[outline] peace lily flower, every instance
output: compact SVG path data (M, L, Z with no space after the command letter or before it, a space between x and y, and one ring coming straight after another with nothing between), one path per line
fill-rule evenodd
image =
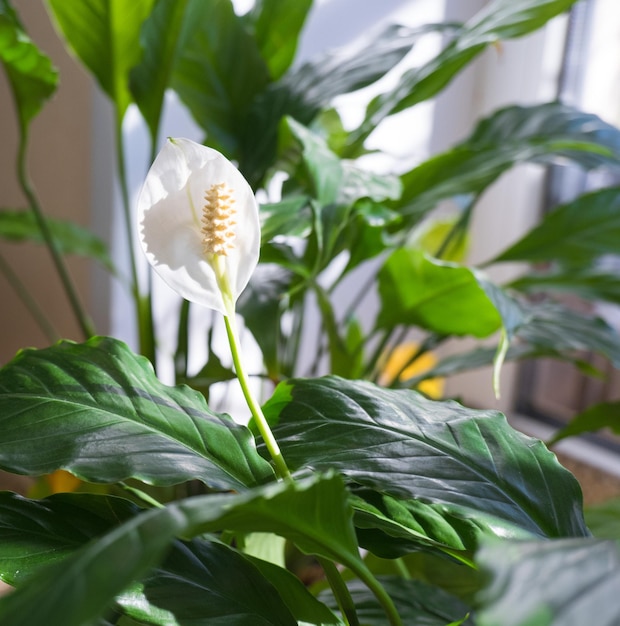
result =
M251 188L239 171L219 152L186 139L169 139L149 170L138 200L138 215L141 243L148 261L167 284L187 300L204 305L223 313L235 370L248 405L280 477L291 481L291 475L260 406L253 395L241 359L235 320L235 302L246 286L258 262L260 242L260 228L258 207Z
M260 227L257 202L250 186L233 164L217 151L183 138L168 140L150 168L138 200L138 215L141 242L148 261L165 282L185 299L219 311L229 317L233 316L236 300L247 284L258 262L260 242Z

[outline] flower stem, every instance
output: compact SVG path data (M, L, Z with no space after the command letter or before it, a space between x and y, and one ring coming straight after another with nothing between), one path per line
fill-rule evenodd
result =
M236 330L234 310L231 315L224 316L225 323L235 369L240 384L246 401L275 466L279 477L283 479L292 480L290 472L281 453L277 442L265 417L259 404L256 400L249 386L249 381L242 364L240 356L239 343Z
M146 293L141 293L138 280L136 255L134 241L134 229L131 210L126 170L124 137L122 129L123 116L117 110L116 127L116 142L118 177L121 192L124 223L126 234L131 276L131 290L136 309L136 319L139 341L140 353L148 358L156 368L154 330L151 295L150 282Z

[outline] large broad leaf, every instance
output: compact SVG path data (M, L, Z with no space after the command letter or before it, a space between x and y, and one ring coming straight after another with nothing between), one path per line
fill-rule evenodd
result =
M407 580L397 577L381 577L380 580L394 601L404 624L408 626L444 626L473 625L472 621L468 619L470 608L455 597L436 587L414 580ZM377 601L360 582L354 580L347 584L356 607L360 622L366 626L386 626L385 615ZM333 608L338 608L335 600L329 592L324 592L319 595L320 599Z
M334 376L314 380L297 379L280 384L264 409L290 468L336 469L356 483L403 500L412 498L427 502L441 503L484 521L489 527L505 525L548 536L580 535L586 533L581 510L581 492L574 478L539 441L524 436L511 428L501 413L470 410L454 402L434 402L415 392L386 390L369 383L347 381ZM496 519L490 522L486 515Z
M142 585L135 585L116 600L122 613L157 624L191 624L198 614L203 619L251 620L255 623L275 618L282 624L294 623L286 604L297 617L311 623L337 624L338 620L322 605L316 601L292 575L278 567L263 566L254 560L248 560L227 546L199 540L186 543L174 542L171 551L161 565L151 573ZM25 499L13 494L0 494L0 536L3 547L0 563L0 578L18 588L42 565L63 559L92 539L105 533L138 513L139 509L124 499L86 494L61 494L39 501ZM294 596L299 607L292 605L287 597L268 583L270 579L275 580ZM241 584L246 591L242 594L237 593Z
M454 25L440 24L410 28L400 25L390 25L371 39L366 35L344 48L329 52L288 72L277 82L269 85L256 99L252 105L243 137L240 167L246 177L253 183L259 183L276 156L278 127L282 118L289 115L303 124L309 124L323 108L329 105L336 96L357 90L375 82L395 67L420 38L430 32L443 32L455 29Z
M83 344L64 342L43 350L24 350L0 371L0 465L6 470L23 474L36 475L63 468L85 480L93 482L116 482L131 477L153 484L164 485L199 479L217 488L238 490L273 478L271 467L257 454L250 432L226 415L214 413L206 405L201 395L187 387L167 387L158 381L149 362L144 358L135 356L123 343L109 338L95 338Z
M48 225L61 253L66 254L74 254L94 258L110 271L116 273L113 262L109 256L105 243L90 231L73 222L48 218ZM26 241L34 241L38 243L45 243L33 212L25 210L0 210L0 239L17 242Z
M102 89L115 104L118 117L122 119L124 113L132 100L128 84L130 71L140 60L141 49L139 43L139 37L141 25L150 13L154 0L135 0L130 3L120 0L47 0L57 24L69 46L80 60L94 76Z
M616 434L620 434L620 401L610 401L596 404L579 413L571 419L570 423L555 434L549 443L549 445L553 444L565 438L582 434L594 432L603 429L608 428Z
M614 497L599 503L587 506L584 511L587 524L593 535L598 538L620 540L620 498Z
M233 158L237 155L239 138L246 121L247 114L254 97L264 89L269 80L268 70L260 53L257 43L246 30L241 19L235 15L230 0L189 0L186 11L183 30L180 36L184 42L173 70L171 85L188 108L196 121L207 134L207 143Z
M620 623L620 607L617 597L620 580L620 550L617 542L591 539L580 539L544 542L507 542L489 545L480 552L477 559L481 567L488 573L490 581L480 597L481 607L476 612L476 625L481 626L578 626L590 623L599 626L614 626Z
M312 0L258 0L251 11L246 17L251 27L261 53L269 69L271 78L275 80L279 79L290 66L294 58L297 47L299 35L312 5Z
M26 130L30 122L38 113L44 104L55 91L58 83L58 72L52 65L50 59L39 50L26 34L17 15L11 6L8 0L0 0L0 58L10 83L22 132Z
M381 308L377 322L378 327L389 328L400 324L416 325L441 334L487 336L498 330L501 324L500 314L480 283L479 279L473 270L459 265L432 259L419 250L401 248L392 253L378 273L378 286L381 303Z
M487 5L462 28L439 55L424 65L404 73L395 87L372 100L367 109L365 119L358 129L352 133L350 141L352 148L356 149L383 119L391 114L412 106L435 95L451 81L455 75L474 59L490 44L496 44L499 40L520 37L538 29L550 19L568 9L576 0L496 0Z
M140 43L142 50L142 58L139 64L130 70L130 88L135 101L148 125L152 140L156 141L166 90L169 86L173 70L182 45L180 36L188 0L157 0L150 14L144 22L140 34Z
M605 254L620 254L620 188L612 188L598 191L581 196L575 201L557 208L545 216L542 222L517 242L494 259L495 262L520 260L533 261L555 260L570 264L585 263Z
M253 530L278 533L294 541L304 550L343 562L358 574L370 574L358 555L346 492L341 478L332 476L307 479L294 483L281 483L259 488L244 494L201 496L139 514L60 562L38 570L25 585L0 601L0 619L6 623L43 624L50 626L78 626L101 615L105 608L134 581L144 577L147 571L163 559L165 549L171 545L176 535L194 536L207 532L225 529L244 532ZM238 608L231 607L233 616ZM290 623L282 620L274 623Z
M559 103L528 106L512 106L499 110L480 122L470 137L457 146L426 161L402 176L403 192L399 206L401 212L416 220L435 207L440 200L461 195L478 195L501 175L515 164L526 161L545 163L570 160L585 168L594 168L604 164L617 166L620 162L620 131L594 115L585 113Z

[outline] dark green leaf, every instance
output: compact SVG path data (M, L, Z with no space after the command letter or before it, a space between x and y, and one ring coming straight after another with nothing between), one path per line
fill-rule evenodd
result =
M0 0L0 59L8 77L16 107L16 113L19 119L21 131L25 132L30 122L38 113L44 104L56 90L58 79L58 73L47 56L41 52L26 34L16 13L11 6L8 0Z
M583 314L557 303L544 302L539 304L522 305L526 319L516 333L518 337L538 350L565 354L569 359L579 352L592 351L601 354L610 360L616 367L620 367L620 335L599 317Z
M466 618L471 609L462 602L439 588L417 581L394 577L380 577L380 581L393 599L404 624L408 626L457 626L461 624L469 625L474 623ZM347 584L350 591L361 622L365 626L385 626L386 622L385 614L377 601L365 587L358 581L354 580ZM337 606L331 593L324 592L318 598L336 610Z
M566 268L562 267L546 272L539 272L527 274L510 283L510 288L529 293L549 292L568 293L574 294L588 301L606 301L620 304L620 279L617 273L586 267L576 268L572 267Z
M180 36L188 0L157 0L152 11L143 24L140 35L140 43L142 51L142 58L139 64L130 70L130 86L131 92L149 128L152 140L156 141L166 89L170 86L171 75L183 44Z
M275 80L279 79L290 66L294 58L300 33L312 4L312 0L258 0L247 17L252 26L253 34L259 47L261 54L269 69L271 78Z
M164 557L164 553L177 535L194 536L216 530L274 532L290 539L303 549L341 562L358 573L368 571L359 557L346 493L341 477L329 476L301 480L294 483L276 483L241 494L200 496L141 513L59 562L38 570L25 585L0 601L0 620L13 624L45 624L49 626L78 626L101 615L107 605L133 582L141 578Z
M120 0L91 0L87 2L72 0L47 0L54 18L68 45L80 60L93 75L102 89L115 104L118 118L122 118L132 99L129 89L129 71L140 61L141 49L139 44L140 28L151 10L155 0L134 0L130 3Z
M620 434L620 401L607 402L599 403L589 407L572 418L568 425L555 434L549 443L551 445L565 438L593 432L603 429L608 428L616 434Z
M495 262L521 260L532 261L555 260L572 264L584 263L605 254L620 254L620 188L611 188L597 191L580 196L577 200L557 208L546 215L540 224L530 231L521 239L494 259Z
M370 383L347 381L333 376L314 380L297 379L280 384L264 409L290 468L336 469L358 484L403 500L412 499L443 504L494 529L503 526L513 532L515 526L532 533L554 536L586 533L581 512L581 492L574 478L539 441L524 436L511 428L501 413L470 410L454 402L434 402L415 392L386 390Z
M0 494L0 542L2 546L0 557L0 578L11 585L18 586L43 565L61 560L96 536L108 531L112 527L128 519L138 511L137 507L128 501L121 498L88 494L58 494L42 500L29 500L7 491Z
M187 543L175 542L162 565L151 573L140 585L122 594L116 601L127 615L151 624L191 626L221 623L240 625L245 624L289 626L297 626L297 621L279 593L254 565L240 554L225 545L205 541L195 540Z
M354 148L358 147L379 123L389 115L414 105L435 95L452 80L454 76L482 52L488 45L497 43L501 39L518 38L539 28L553 17L570 8L576 0L496 0L487 5L458 31L456 35L441 53L421 67L406 71L393 89L376 97L368 106L364 121L351 136L351 144Z
M512 542L492 543L481 551L477 559L482 568L488 573L490 580L480 597L480 609L476 611L476 625L481 626L581 626L590 623L599 626L614 626L620 622L620 606L617 600L617 591L620 584L620 550L616 542L590 539L539 542Z
M207 134L207 143L223 152L230 157L236 157L240 135L246 123L246 117L254 97L264 89L269 79L268 70L260 54L257 43L245 29L242 20L235 15L230 0L188 0L181 40L184 44L173 69L171 85L188 108L196 121Z
M237 311L244 319L246 327L251 331L261 350L268 375L277 380L279 367L280 319L284 309L283 301L291 285L291 273L277 266L262 264L257 267L248 286L241 295L237 303Z
M378 327L390 328L400 324L417 325L440 334L469 335L485 337L499 329L501 322L499 313L481 285L478 277L473 270L459 265L432 259L419 250L402 248L393 252L378 273L378 285L381 302L381 309L377 322Z
M109 338L95 338L83 344L64 342L43 350L24 350L0 371L0 463L4 469L17 473L36 475L63 468L90 482L114 482L133 477L147 483L164 485L199 479L217 488L238 490L270 479L273 475L270 466L257 455L251 433L227 416L210 411L201 395L186 387L168 387L158 382L148 361L131 353L123 343Z
M424 162L403 176L403 194L399 203L400 211L416 220L434 208L440 200L461 195L477 196L515 163L526 162L550 163L559 160L570 160L585 168L594 168L604 164L617 166L620 161L620 131L594 115L584 113L557 102L531 106L510 106L495 112L479 123L470 137L455 147Z
M453 25L439 24L410 28L398 25L390 25L371 40L366 35L343 49L332 51L287 73L281 80L271 85L257 97L252 106L244 133L239 168L254 185L262 180L267 169L276 157L279 122L288 115L305 125L310 124L324 106L328 106L336 96L354 91L373 83L390 71L422 36L430 32L442 32L455 29Z
M90 257L97 260L112 273L116 273L113 262L109 256L105 243L90 231L73 222L48 218L48 224L61 253L66 254L73 254ZM35 217L31 211L23 210L0 210L0 239L17 242L26 241L34 241L38 243L45 243Z

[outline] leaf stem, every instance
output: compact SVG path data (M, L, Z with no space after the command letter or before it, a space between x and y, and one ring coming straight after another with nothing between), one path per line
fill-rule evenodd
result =
M380 583L366 566L359 567L354 563L347 565L370 590L381 605L388 619L391 626L404 626L400 616L392 599Z
M131 292L135 302L137 330L139 339L140 353L148 358L156 368L154 330L150 278L149 274L148 288L144 294L140 292L137 270L137 262L134 241L134 228L130 203L126 168L124 135L122 129L123 116L117 108L115 124L117 160L117 172L121 193L123 213L130 264L131 286Z
M39 202L28 174L26 159L28 131L22 124L21 130L17 162L17 173L20 186L29 203L52 259L84 339L88 339L95 334L91 321L83 309L76 290L58 246Z
M360 626L360 624L354 603L349 591L336 565L331 560L316 556L323 569L338 605L347 625L350 626Z
M60 338L59 334L47 318L38 304L30 294L20 279L10 266L4 257L0 253L0 273L2 273L19 298L30 313L49 342L53 343Z

